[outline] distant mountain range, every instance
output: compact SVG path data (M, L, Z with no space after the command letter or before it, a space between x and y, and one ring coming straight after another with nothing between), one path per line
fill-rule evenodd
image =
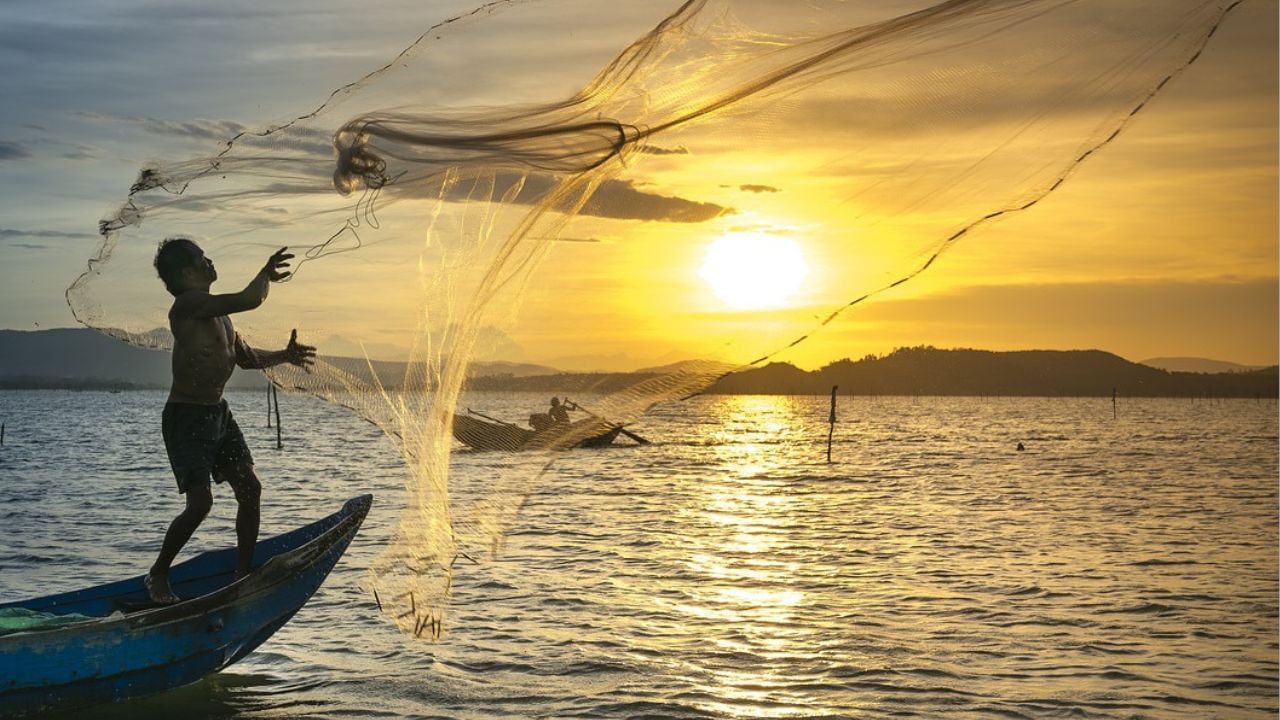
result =
M1280 368L1211 374L1172 372L1125 360L1115 355L1098 350L998 352L966 349L944 350L930 347L901 348L883 357L869 356L857 361L844 359L814 371L806 371L784 362L735 372L722 378L705 390L704 394L826 395L836 385L841 395L1056 396L1110 396L1113 392L1122 397L1277 397ZM624 374L549 374L519 379L494 376L473 379L472 389L611 392L657 375L640 373Z
M1141 361L1140 364L1175 372L1217 373L1228 372L1240 372L1264 369L1265 366L1243 365L1227 361L1193 357L1158 357Z
M1276 366L1206 373L1167 370L1152 365L1167 358L1135 363L1099 350L994 352L978 349L901 348L888 355L838 361L811 372L783 362L725 375L704 391L708 394L756 394L825 395L836 385L842 395L1109 396L1114 390L1119 396L1228 397L1277 397L1280 371ZM36 331L0 330L0 387L169 387L171 357L166 352L136 348L85 328ZM681 363L634 373L564 373L545 366L514 363L475 363L468 384L470 390L563 392L611 392L672 372L688 371L698 363ZM228 385L234 388L259 388L264 383L258 371L238 371ZM404 362L373 361L381 381L404 376ZM327 361L359 375L369 374L365 359L325 357Z
M0 330L0 387L121 388L169 388L171 376L171 357L169 352L139 348L86 328L66 328L35 331ZM558 373L556 369L539 365L507 362L473 363L470 370L473 376L492 374L513 377ZM265 382L260 372L237 370L228 384L229 389L261 388ZM364 358L325 357L328 361L358 375L368 375L368 363ZM398 377L403 375L404 363L389 361L373 361L380 376ZM165 333L156 331L157 340Z
M1038 350L1003 352L965 349L943 350L930 347L901 348L883 357L869 356L858 361L842 360L810 373L783 362L733 374L714 384L710 393L825 394L838 385L840 394L879 395L1048 396L1110 396L1113 392L1124 397L1170 396L1175 397L1276 397L1280 368L1273 366L1262 370L1208 374L1168 371L1133 362L1099 350L1054 351Z

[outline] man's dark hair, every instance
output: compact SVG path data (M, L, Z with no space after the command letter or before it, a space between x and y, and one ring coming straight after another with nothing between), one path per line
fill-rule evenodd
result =
M178 284L183 269L194 266L197 258L198 248L194 241L187 237L175 236L164 240L160 243L154 259L154 266L160 278L164 283L167 290L176 297L180 291Z

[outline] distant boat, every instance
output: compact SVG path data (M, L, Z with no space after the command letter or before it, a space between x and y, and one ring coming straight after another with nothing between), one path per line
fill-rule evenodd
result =
M530 430L513 424L483 421L464 415L455 415L452 432L456 439L474 449L516 451L580 448L598 448L610 445L622 431L622 427L610 424L599 418L591 417L566 425L554 425L539 431Z
M349 500L339 512L304 527L258 543L253 572L234 583L235 549L207 552L172 568L170 579L176 595L189 599L166 607L151 604L141 576L88 589L0 605L0 613L30 612L36 618L51 613L59 623L0 635L0 716L36 715L141 697L192 683L239 660L263 643L304 605L334 567L357 532L372 504L371 494Z

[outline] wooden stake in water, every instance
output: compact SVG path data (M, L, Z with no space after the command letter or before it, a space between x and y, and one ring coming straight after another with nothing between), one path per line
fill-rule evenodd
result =
M273 383L271 387L272 397L274 398L275 412L275 424L277 432L277 450L282 449L281 423L278 396L276 387Z
M1113 387L1112 395L1113 413L1113 419L1119 418L1118 417L1116 405L1117 397L1117 391L1115 387Z
M4 445L3 444L4 438L4 433L5 425L2 423L0 423L0 446Z
M270 380L266 388L267 410L267 427L268 429L272 428L272 421L271 417L272 413L272 398L273 386Z
M832 449L832 443L834 430L834 426L836 422L836 392L839 385L833 385L831 393L831 398L829 420L829 431L827 449L827 461L829 465L832 461L831 457Z

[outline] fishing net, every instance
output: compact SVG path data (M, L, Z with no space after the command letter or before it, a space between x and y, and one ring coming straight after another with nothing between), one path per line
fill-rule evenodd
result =
M195 238L217 264L222 292L236 291L277 247L298 253L293 279L275 287L263 308L235 317L236 328L252 346L280 347L291 328L321 351L310 373L285 364L266 371L274 383L348 407L395 437L407 463L407 500L397 538L370 572L384 612L410 634L437 633L457 558L484 560L546 470L546 454L512 462L483 491L452 495L448 471L460 394L485 382L472 371L480 361L546 362L564 369L635 369L649 360L660 367L644 374L595 376L593 413L609 420L576 425L540 448L569 448L660 403L688 397L735 368L781 359L851 307L926 270L954 243L1033 208L1118 135L1170 79L1195 60L1232 3L1170 0L1154 5L1104 0L953 0L942 3L696 0L680 5L551 0L491 3L437 25L382 68L337 89L315 109L283 124L235 135L210 153L147 165L118 212L102 222L102 247L66 294L79 321L137 345L167 348L166 296L150 265L159 240L177 233Z

